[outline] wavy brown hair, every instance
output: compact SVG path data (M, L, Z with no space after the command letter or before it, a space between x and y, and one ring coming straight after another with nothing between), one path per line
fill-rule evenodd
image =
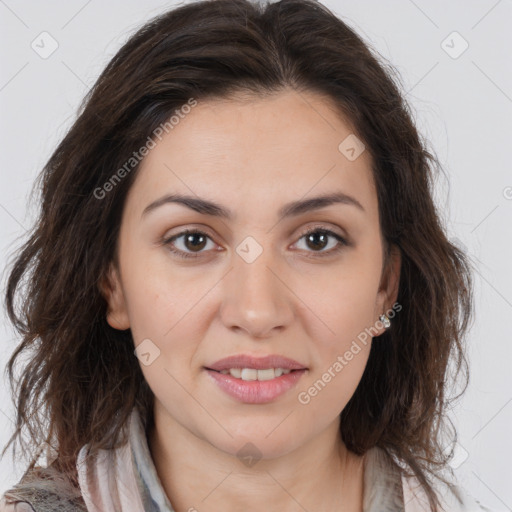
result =
M22 339L7 365L16 407L16 428L4 451L17 440L33 466L42 441L59 448L54 466L76 482L75 458L82 445L90 442L92 449L112 448L126 441L125 425L133 406L139 407L146 422L152 420L153 395L142 375L130 331L115 331L106 321L107 304L102 287L111 263L117 263L117 243L123 206L137 171L137 165L100 200L97 192L163 122L189 99L228 98L237 91L265 96L286 89L315 92L332 101L370 151L378 197L381 228L386 245L399 248L402 258L398 301L404 308L378 342L374 343L361 382L342 413L340 433L348 448L359 455L376 445L403 462L425 487L433 510L438 510L439 502L431 484L451 456L445 448L445 433L456 434L445 413L453 397L447 396L451 379L468 375L463 342L472 314L471 274L467 256L448 240L433 199L434 179L443 168L418 132L397 72L338 17L315 0L282 0L264 5L243 0L199 0L157 16L137 31L110 61L82 103L78 117L38 176L42 204L37 222L11 264L6 289L6 311Z

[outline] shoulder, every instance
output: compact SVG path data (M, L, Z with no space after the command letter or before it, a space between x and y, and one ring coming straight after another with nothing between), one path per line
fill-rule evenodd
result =
M11 488L4 492L0 500L0 512L87 512L87 509L79 491L70 489L63 478L49 468L36 468L31 471L27 471L20 481Z
M443 509L448 512L494 512L482 504L471 495L461 486L455 483L446 484L438 479L434 485L434 489L440 500ZM402 477L405 512L429 512L428 501L426 494L415 477Z

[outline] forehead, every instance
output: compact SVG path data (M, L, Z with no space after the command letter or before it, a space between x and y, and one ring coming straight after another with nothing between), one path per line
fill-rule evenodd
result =
M345 150L357 140L352 127L339 113L330 101L314 93L288 90L265 98L239 95L230 98L201 101L186 114L182 115L179 121L149 152L142 162L130 195L138 210L142 210L147 203L166 193L178 192L206 197L217 202L230 205L230 209L249 208L261 211L263 205L272 204L277 210L281 204L310 195L338 191L353 195L370 211L376 208L376 194L371 170L372 162L369 151L363 150L357 158Z

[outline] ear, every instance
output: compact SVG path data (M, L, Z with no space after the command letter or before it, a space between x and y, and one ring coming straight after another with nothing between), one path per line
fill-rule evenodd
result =
M377 321L379 316L386 313L396 302L398 295L400 277L401 261L401 252L396 245L392 245L385 265L384 266L379 287L375 308L375 316ZM386 330L384 328L380 334Z
M106 316L108 324L115 329L122 330L129 329L130 325L125 299L118 270L115 265L111 263L109 270L100 282L99 285L100 291L107 302L107 314Z

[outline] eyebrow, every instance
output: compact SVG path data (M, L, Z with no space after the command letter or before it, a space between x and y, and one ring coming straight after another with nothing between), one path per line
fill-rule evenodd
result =
M229 220L231 220L235 217L232 211L225 207L215 202L194 196L179 194L168 194L156 200L148 205L142 213L142 217L162 206L166 204L173 203L180 204L201 214L219 217ZM359 201L353 197L342 192L326 194L307 199L295 201L286 204L278 211L278 218L281 220L288 217L293 217L311 211L320 209L333 204L340 204L351 205L364 212L365 210Z

